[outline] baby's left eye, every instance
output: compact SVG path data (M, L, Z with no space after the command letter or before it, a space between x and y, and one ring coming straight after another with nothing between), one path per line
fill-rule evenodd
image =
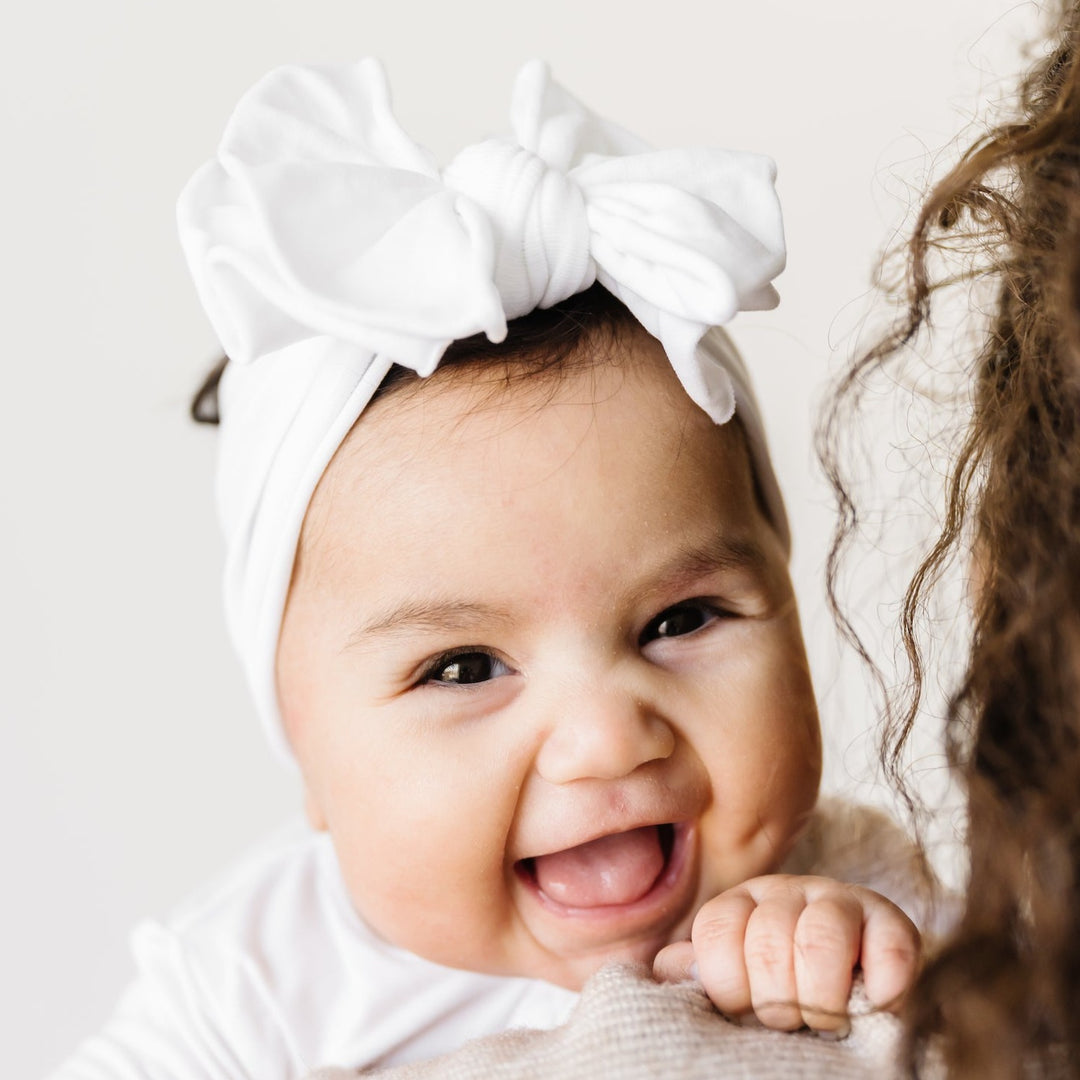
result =
M510 673L510 668L502 661L489 653L478 650L464 650L439 657L426 669L421 680L421 684L430 684L456 686L482 683Z
M690 601L667 608L654 618L643 630L640 639L640 644L644 645L654 640L684 636L691 634L714 621L721 615L715 607L703 601Z

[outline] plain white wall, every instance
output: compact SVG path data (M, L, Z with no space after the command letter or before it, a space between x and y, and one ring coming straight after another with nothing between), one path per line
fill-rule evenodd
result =
M829 730L831 784L843 786L867 756L858 732L871 720L861 681L838 686L830 623L823 610L819 577L832 513L808 449L815 405L860 319L876 253L925 179L926 151L942 147L964 126L976 101L1018 66L1011 43L1036 28L1037 7L1000 0L816 0L668 0L651 6L616 0L554 0L529 6L502 0L377 4L343 0L57 0L12 8L0 46L4 161L0 173L0 262L3 302L0 539L0 832L4 861L0 922L0 1002L8 1075L38 1076L102 1021L130 971L125 936L138 917L159 913L296 809L298 793L264 748L224 635L218 593L220 550L210 501L214 434L187 421L186 401L216 349L180 259L173 223L174 198L192 171L209 156L237 95L269 68L285 61L351 59L370 52L386 61L403 125L445 159L463 142L504 128L509 86L518 64L535 54L549 59L558 78L596 109L661 145L704 142L768 152L778 160L791 250L779 312L740 318L735 328L755 374L796 533L794 568Z

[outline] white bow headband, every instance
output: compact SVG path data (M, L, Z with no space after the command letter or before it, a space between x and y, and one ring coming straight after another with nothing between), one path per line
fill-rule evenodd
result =
M181 241L203 304L230 359L218 391L221 422L217 497L226 540L225 599L229 626L271 741L289 759L276 702L275 651L299 534L310 497L330 459L394 362L430 375L451 341L483 332L494 342L504 339L507 320L566 299L598 281L624 302L649 333L659 339L688 395L719 424L738 408L773 519L786 541L786 521L749 382L733 344L718 328L740 310L770 308L779 300L770 282L784 268L785 248L772 161L761 156L714 149L655 151L619 127L598 118L554 82L542 62L527 63L516 80L511 111L513 135L468 146L440 173L430 154L405 135L391 113L386 78L377 60L341 67L284 67L268 74L242 98L226 128L217 156L196 173L180 197L178 214Z

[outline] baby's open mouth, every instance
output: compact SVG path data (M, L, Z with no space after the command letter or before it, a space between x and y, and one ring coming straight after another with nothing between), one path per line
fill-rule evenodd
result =
M673 824L659 824L607 835L562 851L519 860L516 871L549 899L567 908L594 908L635 903L649 893L664 874L674 846L675 830Z

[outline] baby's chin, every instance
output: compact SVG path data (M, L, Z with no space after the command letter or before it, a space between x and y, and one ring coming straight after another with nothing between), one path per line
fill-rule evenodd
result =
M615 964L641 966L651 971L655 956L668 945L689 940L694 912L690 912L676 924L649 935L611 942L589 948L573 947L560 951L541 946L527 934L506 943L503 948L472 956L465 950L449 956L444 950L409 949L426 959L445 966L487 975L541 980L574 992L580 992L591 977L604 967Z

